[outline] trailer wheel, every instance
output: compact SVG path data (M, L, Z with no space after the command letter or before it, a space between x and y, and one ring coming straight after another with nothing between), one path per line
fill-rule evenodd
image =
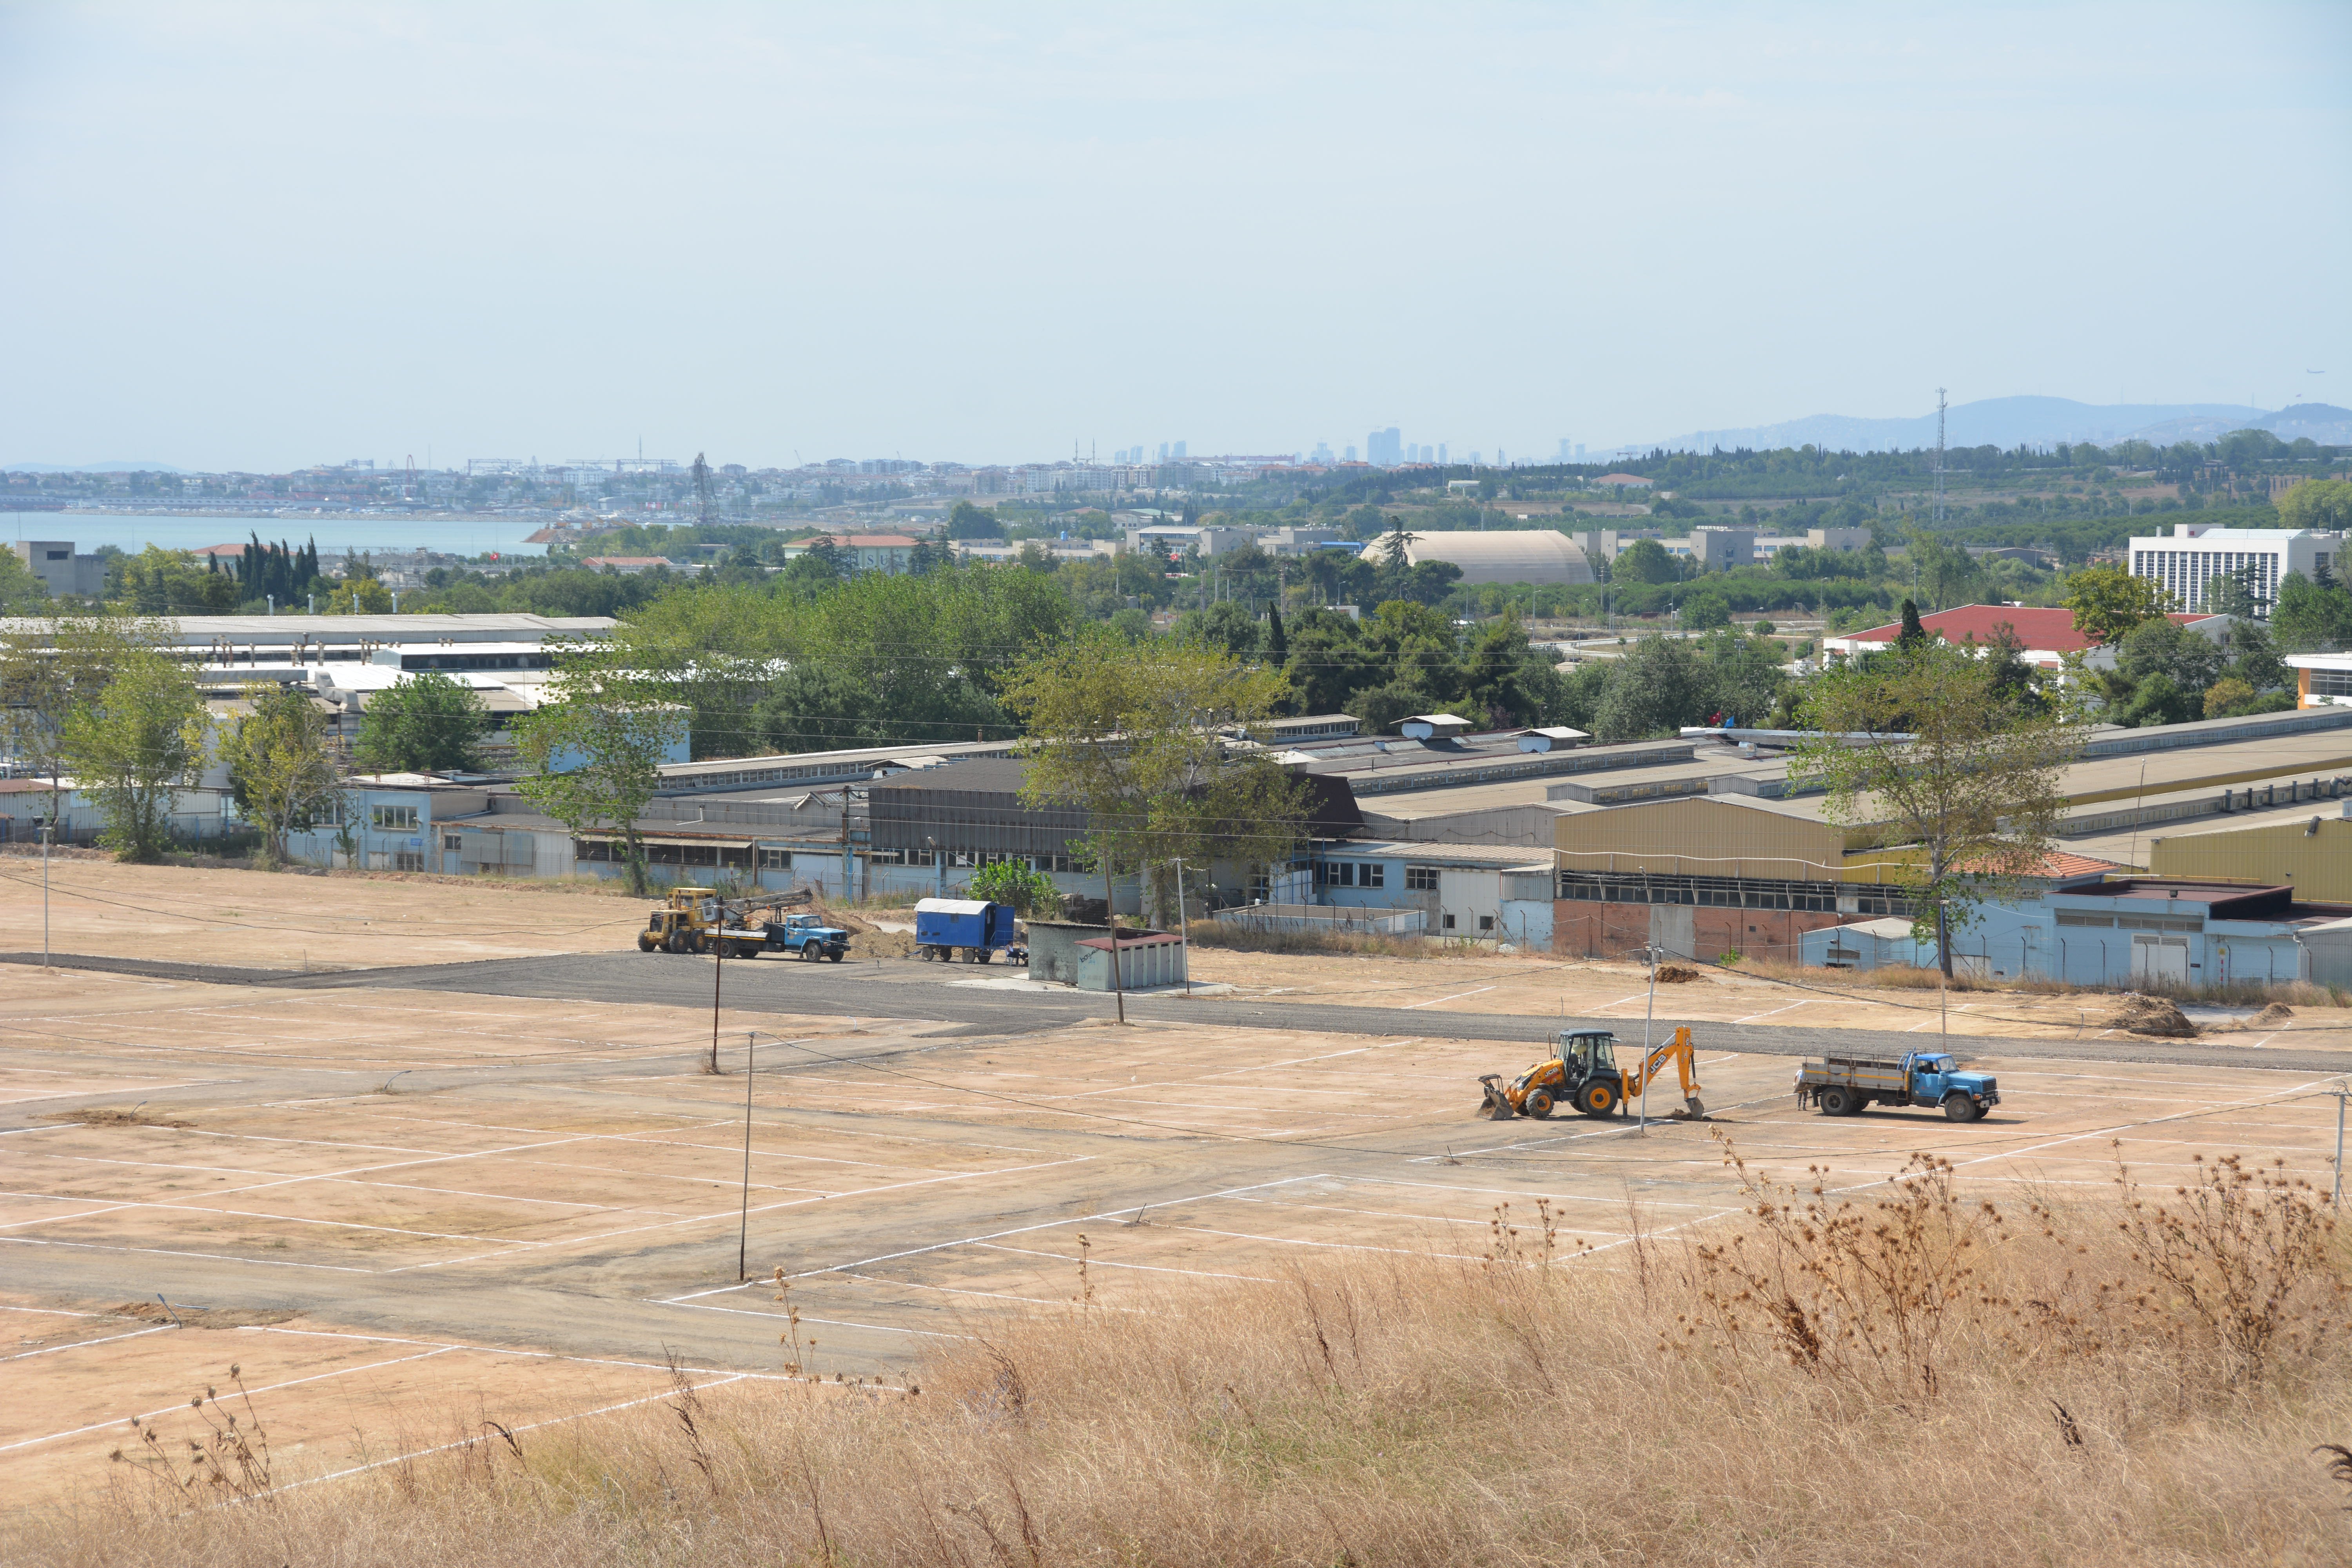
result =
M992 963L993 956L993 951L986 948L973 949L974 961L981 963L985 964Z
M1971 1097L1965 1094L1948 1095L1943 1103L1945 1113L1950 1121L1962 1123L1974 1121L1981 1116L1982 1110Z
M1832 1085L1820 1089L1816 1095L1816 1102L1822 1113L1827 1116L1839 1117L1854 1114L1858 1107L1858 1098L1851 1090L1840 1086Z
M1521 1108L1523 1113L1529 1117L1540 1120L1547 1120L1551 1116L1554 1107L1553 1098L1548 1090L1538 1089L1531 1090L1523 1098Z

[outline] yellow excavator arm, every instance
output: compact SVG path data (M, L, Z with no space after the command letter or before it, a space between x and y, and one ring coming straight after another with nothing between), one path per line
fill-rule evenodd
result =
M1685 1103L1694 1118L1705 1115L1696 1072L1695 1051L1689 1026L1678 1026L1671 1037L1653 1049L1643 1062L1626 1078L1624 1091L1629 1101L1642 1095L1644 1085L1672 1061L1677 1069Z

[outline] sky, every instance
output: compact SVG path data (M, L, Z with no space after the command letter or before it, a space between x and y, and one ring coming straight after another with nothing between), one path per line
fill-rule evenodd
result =
M836 457L1024 462L1184 438L1193 454L1360 447L1375 426L1494 460L1829 413L1883 417L2015 393L2123 402L2352 403L2352 5L99 5L0 3L0 463L135 461L271 471L321 461L658 456L764 466Z

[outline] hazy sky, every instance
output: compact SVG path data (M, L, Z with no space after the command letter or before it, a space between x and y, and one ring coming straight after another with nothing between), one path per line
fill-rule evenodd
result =
M1548 456L1559 437L1601 444L1830 412L1882 416L2020 392L2106 401L2352 401L2352 5L27 5L0 4L0 462L137 460L269 469L345 458L656 455L763 464L847 455L1016 461L1184 437L1194 453L1338 447L1394 423L1408 440Z

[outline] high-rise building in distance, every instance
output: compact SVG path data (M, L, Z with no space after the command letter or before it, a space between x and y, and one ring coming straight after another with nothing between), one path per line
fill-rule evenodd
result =
M1402 447L1400 427L1391 426L1383 430L1373 430L1367 438L1367 460L1374 466L1395 467L1402 461Z
M1353 463L1359 460L1358 448L1352 445L1347 445L1344 449L1344 461Z
M1183 440L1178 440L1173 443L1172 459L1178 461L1185 460L1187 454L1187 442Z

